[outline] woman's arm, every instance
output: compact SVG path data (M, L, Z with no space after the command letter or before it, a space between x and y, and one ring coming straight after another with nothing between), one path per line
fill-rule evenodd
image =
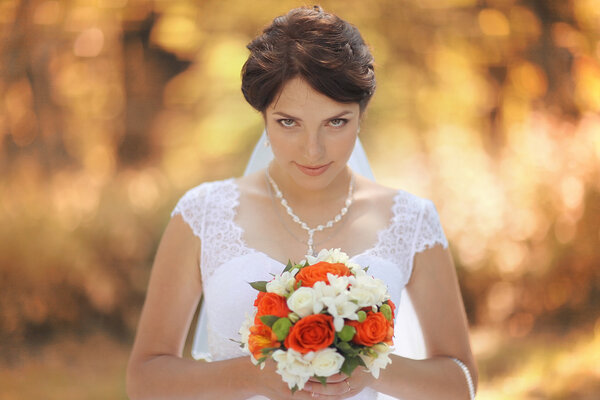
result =
M201 276L198 261L200 242L180 216L175 216L170 222L163 236L155 259L134 345L127 369L127 393L131 399L216 399L245 399L263 392L273 399L287 397L290 391L275 372L273 365L268 365L263 371L253 366L247 357L208 363L182 358L183 349L191 321L201 294Z
M450 357L455 357L467 366L476 389L478 376L475 361L472 354L469 341L468 324L453 261L449 250L437 245L432 248L417 254L415 260L412 276L407 289L421 325L424 336L427 353L427 360L413 360L395 356L391 365L382 372L381 378L375 384L378 390L391 395L407 399L469 399L468 387L463 371Z
M339 398L346 398L356 394L366 386L370 386L380 392L405 400L455 399L466 400L470 398L466 379L462 369L450 358L453 357L463 362L468 368L476 388L477 382L477 371L470 347L467 322L453 262L449 252L439 244L430 249L419 253L416 257L412 276L407 288L422 327L427 351L427 360L417 360L391 355L392 363L380 372L380 377L376 380L368 373L358 368L348 380L349 386L353 389ZM325 387L313 382L307 389L324 394L340 393L338 388L331 385Z

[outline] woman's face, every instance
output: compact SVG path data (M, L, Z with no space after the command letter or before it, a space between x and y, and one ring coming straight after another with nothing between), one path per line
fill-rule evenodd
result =
M359 103L339 103L315 90L301 78L296 77L288 81L283 87L281 92L267 108L264 114L267 133L274 155L273 171L282 179L290 178L298 185L309 190L318 190L327 187L343 171L354 147L359 126L360 112Z

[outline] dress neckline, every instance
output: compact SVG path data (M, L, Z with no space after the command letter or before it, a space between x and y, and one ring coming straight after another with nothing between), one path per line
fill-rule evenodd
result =
M234 178L227 179L232 186L234 196L232 206L233 212L233 216L230 222L238 234L240 245L249 253L259 254L264 256L269 259L282 265L286 265L287 264L271 256L265 252L249 246L244 239L245 230L235 220L240 202L240 192L239 185ZM377 231L377 238L373 245L360 252L349 257L350 260L354 260L359 257L374 253L382 244L384 235L393 229L395 221L397 217L397 209L399 205L400 197L403 191L399 189L397 189L394 195L391 209L392 213L387 225Z

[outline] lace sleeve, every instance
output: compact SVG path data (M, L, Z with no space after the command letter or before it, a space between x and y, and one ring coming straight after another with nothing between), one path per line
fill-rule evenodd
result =
M441 225L437 211L434 204L429 200L423 200L423 206L420 220L417 226L413 249L414 249L413 254L416 254L430 248L439 243L445 248L448 248L448 243Z
M182 196L171 213L171 217L180 214L184 221L189 225L193 232L198 238L202 239L205 215L205 207L204 205L209 192L209 185L205 183L191 189Z

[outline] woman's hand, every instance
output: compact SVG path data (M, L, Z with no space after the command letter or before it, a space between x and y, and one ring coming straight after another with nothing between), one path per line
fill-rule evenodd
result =
M368 372L362 368L358 368L353 372L351 378L343 374L336 374L327 378L327 385L323 385L315 379L311 378L306 384L304 388L301 392L306 392L310 398L337 399L346 399L354 396L362 391L366 387L370 385L374 380L373 376Z
M271 359L265 360L265 365L262 370L258 367L252 367L256 374L254 381L256 384L255 388L257 393L269 398L271 400L307 400L315 398L309 392L303 391L298 391L293 394L286 383L282 379L280 375L276 373L276 363Z

